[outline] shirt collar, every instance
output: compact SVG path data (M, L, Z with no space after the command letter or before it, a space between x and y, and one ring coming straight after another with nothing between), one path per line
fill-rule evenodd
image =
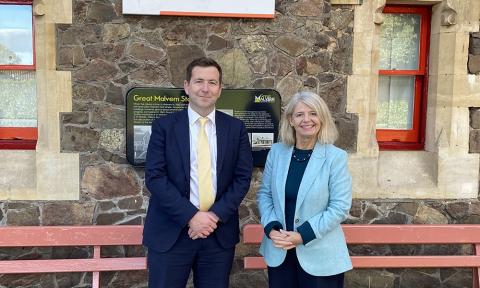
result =
M188 107L188 114L189 122L190 126L194 125L197 121L197 120L203 116L200 115L190 107L190 104ZM215 126L215 110L214 110L206 116L210 121L213 125L214 128Z

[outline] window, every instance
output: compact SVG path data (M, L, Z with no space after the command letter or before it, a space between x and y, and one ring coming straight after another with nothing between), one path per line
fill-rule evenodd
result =
M428 71L427 66L430 26L430 7L386 6L384 10L385 17L384 22L381 26L380 49L380 59L377 108L376 133L380 149L419 150L424 148L424 140Z
M34 31L33 26L32 1L0 1L0 115L0 149L35 149L37 137L37 107L35 65Z

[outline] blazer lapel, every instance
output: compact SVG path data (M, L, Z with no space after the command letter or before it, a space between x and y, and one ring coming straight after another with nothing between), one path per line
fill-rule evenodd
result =
M228 138L229 130L228 119L225 119L223 114L216 111L215 116L215 121L217 141L217 165L216 169L217 179L217 184L220 180L220 173L222 169L223 162L228 145L228 141L229 137Z
M316 179L326 158L325 155L325 145L317 143L314 148L314 150L308 163L303 176L301 182L297 196L296 207L296 212L301 205L307 193L310 191L311 187Z
M278 158L277 173L278 173L275 177L276 188L277 194L279 198L279 202L281 207L281 211L285 211L285 187L289 168L293 149L293 147L283 146L284 147L283 151L280 151ZM285 223L285 219L284 220Z
M186 109L180 112L178 116L177 121L174 125L174 129L178 146L179 148L181 160L185 175L187 178L185 179L190 179L190 149L189 128L188 113Z

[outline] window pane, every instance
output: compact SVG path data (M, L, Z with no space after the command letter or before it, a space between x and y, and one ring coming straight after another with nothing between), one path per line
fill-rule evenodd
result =
M32 24L32 5L14 5L0 4L0 65L33 65L33 47Z
M377 129L401 129L408 130L412 129L413 116L414 84L414 76L379 76L379 91L377 113Z
M418 70L420 30L420 15L412 14L390 14L386 13L384 22L381 26L380 51L380 69L385 70Z
M0 71L0 127L37 127L37 111L36 88L35 71L10 71Z

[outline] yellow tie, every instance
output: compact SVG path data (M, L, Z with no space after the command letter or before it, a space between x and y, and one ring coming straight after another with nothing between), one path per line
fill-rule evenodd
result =
M199 193L200 211L208 211L214 202L213 191L212 179L211 164L211 156L210 149L205 127L207 122L208 118L204 117L199 118L200 122L200 130L198 135L197 150L197 168L199 188Z

